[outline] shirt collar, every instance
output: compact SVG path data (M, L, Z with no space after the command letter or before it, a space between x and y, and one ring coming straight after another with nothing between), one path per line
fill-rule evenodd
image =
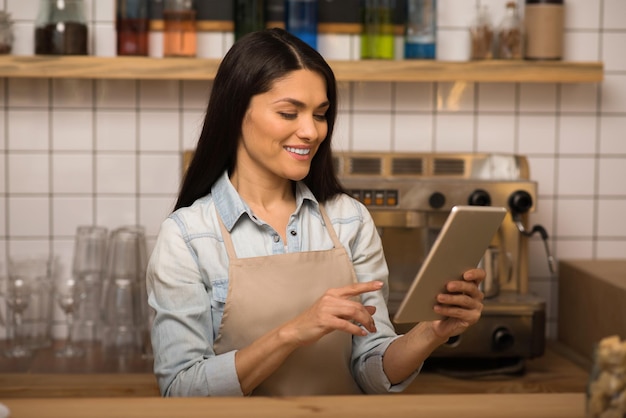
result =
M239 195L229 179L227 169L218 180L214 184L211 191L213 199L215 203L216 209L229 233L242 215L246 214L253 220L252 212L248 206ZM314 211L319 212L319 203L308 187L303 182L299 181L296 184L296 215L300 211L305 202L310 202Z

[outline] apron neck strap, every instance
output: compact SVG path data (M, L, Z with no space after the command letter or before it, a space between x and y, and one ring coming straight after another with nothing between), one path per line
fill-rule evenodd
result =
M337 236L336 232L328 215L323 205L319 203L319 209L322 215L323 220L326 228L333 242L335 248L342 248L342 245Z
M221 217L216 209L216 212L220 227L222 236L226 249L229 259L234 260L232 259L237 259L236 252L235 252L231 237L223 222Z
M234 247L230 234L223 223L221 216L217 212L217 216L219 223L223 239L229 259L237 259L236 253ZM328 232L333 242L335 248L342 248L342 245L337 236L330 219L323 205L319 203L319 209L322 216L323 221Z

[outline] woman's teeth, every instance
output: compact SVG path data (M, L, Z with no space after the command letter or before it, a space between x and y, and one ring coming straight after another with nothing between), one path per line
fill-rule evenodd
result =
M310 153L310 149L303 149L297 148L285 147L285 148L288 152L295 153L301 155L307 155Z

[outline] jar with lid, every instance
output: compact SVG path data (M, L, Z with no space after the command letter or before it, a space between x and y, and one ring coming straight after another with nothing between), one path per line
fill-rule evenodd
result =
M14 38L13 31L13 23L10 19L10 14L4 11L0 11L0 54L10 54L12 50L12 46Z
M496 58L503 59L523 59L523 45L524 33L523 24L515 1L509 1L506 5L506 9L505 16L502 21L497 30L497 41L496 39L497 49Z
M87 55L88 31L85 14L85 8L83 0L40 0L38 15L35 26L35 54L46 55Z
M149 38L148 34L149 30L149 0L116 0L116 24L117 46L117 55L126 55L147 56L149 51Z
M163 12L164 26L164 57L195 57L197 52L196 10L193 0L165 0Z
M360 39L361 41L361 59L393 59L395 54L394 41L394 28L393 15L396 5L394 0L364 0L362 10L362 31Z
M564 0L526 0L525 9L526 47L525 58L535 60L558 60L562 58L563 46L564 22Z
M491 16L488 7L485 5L478 5L475 18L470 27L471 47L471 59L476 60L490 59L493 58L493 53L494 31Z

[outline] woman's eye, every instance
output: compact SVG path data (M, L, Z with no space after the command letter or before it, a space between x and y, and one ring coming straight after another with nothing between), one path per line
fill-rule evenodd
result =
M325 121L326 119L326 114L316 114L315 116L314 114L314 118L319 121Z
M279 112L279 113L281 116L282 117L289 120L293 120L297 118L297 114L295 113L291 113Z

